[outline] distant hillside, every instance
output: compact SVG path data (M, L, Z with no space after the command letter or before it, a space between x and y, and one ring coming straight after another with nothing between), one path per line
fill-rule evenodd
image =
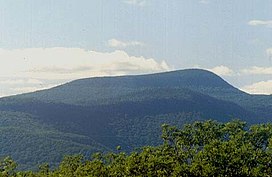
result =
M208 71L195 69L188 70L184 70L162 73L146 75L132 76L107 77L103 77L84 79L74 81L51 89L23 95L19 96L21 98L34 98L43 101L62 103L83 105L96 104L106 104L111 101L119 101L111 99L115 98L124 97L129 94L145 89L170 88L185 88L199 92L206 92L203 94L214 93L210 95L221 95L226 93L241 94L242 92L232 86L216 75Z
M237 118L244 120L250 123L269 122L272 117L272 96L265 96L249 95L232 86L217 75L205 70L190 69L163 73L135 76L106 77L82 79L71 82L51 89L4 98L0 99L0 111L7 114L0 114L0 120L10 120L10 125L1 124L3 129L9 127L8 134L16 134L27 129L32 135L20 133L23 139L27 137L32 142L22 141L20 146L14 146L8 151L0 151L0 155L13 155L14 159L22 164L31 163L37 163L37 161L31 162L25 161L18 152L25 152L21 147L29 146L28 150L34 153L46 154L47 150L35 145L44 142L42 147L52 148L58 144L59 149L45 157L55 163L59 161L59 155L64 153L61 149L65 146L72 147L65 152L83 152L87 154L97 150L114 150L116 146L121 145L124 150L130 151L134 148L144 145L157 145L160 141L159 134L161 124L166 123L179 126L195 120L215 119L224 122ZM35 122L35 126L26 127L17 123L21 116L23 121L26 116L31 122ZM0 148L8 145L0 142ZM18 136L10 136L11 141ZM51 136L55 135L53 139L47 140ZM12 119L16 113L17 119Z
M45 124L34 118L35 116L20 112L5 112L1 111L0 114L0 155L1 157L9 155L15 158L22 163L19 168L23 169L33 167L40 163L46 162L50 162L50 165L57 165L56 163L62 159L65 154L82 153L89 156L91 152L92 153L103 150L109 150L93 140L86 136L71 133L67 133L56 130L53 126L49 126Z
M134 76L108 77L103 77L84 79L74 81L52 89L24 95L20 96L22 98L33 98L41 101L77 105L91 105L110 104L127 100L128 96L140 90L149 89L159 89L163 88L166 89L170 88L181 89L187 89L207 95L221 100L233 102L246 109L256 113L259 117L259 119L265 118L266 119L270 119L272 114L272 96L258 95L251 95L239 90L228 83L218 76L211 72L205 70L195 69L189 69L185 70L175 71L170 72L146 75Z

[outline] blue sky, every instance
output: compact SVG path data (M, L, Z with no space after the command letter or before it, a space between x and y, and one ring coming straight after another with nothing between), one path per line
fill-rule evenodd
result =
M271 0L169 0L46 0L26 0L22 1L10 0L0 0L0 87L1 85L0 96L15 94L46 88L72 80L84 77L111 75L138 74L188 68L201 68L210 70L218 74L235 86L251 93L257 93L272 94L272 5Z

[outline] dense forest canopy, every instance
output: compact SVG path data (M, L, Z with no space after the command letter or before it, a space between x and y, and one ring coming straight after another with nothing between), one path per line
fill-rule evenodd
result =
M49 89L26 94L0 98L0 158L9 155L19 164L17 170L35 170L36 164L48 162L51 167L56 167L65 155L81 153L86 157L98 151L109 152L114 151L119 144L124 152L131 152L136 148L149 145L156 146L162 143L160 136L160 126L164 123L180 127L186 123L211 119L221 122L226 122L239 118L249 124L264 123L271 122L272 112L272 96L250 95L234 87L214 73L199 69L187 69L161 73L142 75L88 78L77 80Z
M103 176L121 176L182 176L187 177L224 176L246 176L250 177L259 176L272 176L272 124L261 124L249 126L244 122L237 120L225 123L219 123L215 121L208 120L203 122L197 121L191 124L187 124L182 128L166 125L162 125L162 134L163 144L156 146L146 146L129 153L122 152L121 146L116 148L118 152L105 154L99 153L94 154L89 160L80 155L66 156L62 161L57 168L52 169L48 164L41 164L38 171L16 171L16 163L9 157L2 159L0 166L1 176L31 176L35 177L44 176Z

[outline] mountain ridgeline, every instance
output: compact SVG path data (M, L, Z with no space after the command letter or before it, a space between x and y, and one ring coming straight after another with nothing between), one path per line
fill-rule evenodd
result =
M0 156L10 155L18 162L24 165L20 168L29 168L38 163L49 162L53 165L60 161L64 154L80 153L87 155L99 151L111 151L120 145L126 152L145 145L156 145L160 143L160 125L165 123L180 127L185 123L189 123L198 120L214 119L221 122L225 122L238 118L251 124L265 122L271 122L272 114L272 96L247 94L232 86L218 76L208 71L194 69L136 76L127 76L80 79L51 89L25 94L2 98L0 100L0 129L1 133Z

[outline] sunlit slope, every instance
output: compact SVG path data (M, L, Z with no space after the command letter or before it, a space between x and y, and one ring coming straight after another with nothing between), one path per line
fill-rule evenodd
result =
M56 165L60 161L64 155L72 153L78 153L80 152L87 155L91 153L103 150L106 150L106 148L90 139L91 138L85 136L69 133L62 132L57 130L52 126L49 126L43 123L38 120L33 118L33 116L25 113L19 112L6 112L0 111L0 155L1 157L9 155L13 158L17 160L20 164L19 168L23 169L27 168L38 167L35 165L48 162L52 165Z

